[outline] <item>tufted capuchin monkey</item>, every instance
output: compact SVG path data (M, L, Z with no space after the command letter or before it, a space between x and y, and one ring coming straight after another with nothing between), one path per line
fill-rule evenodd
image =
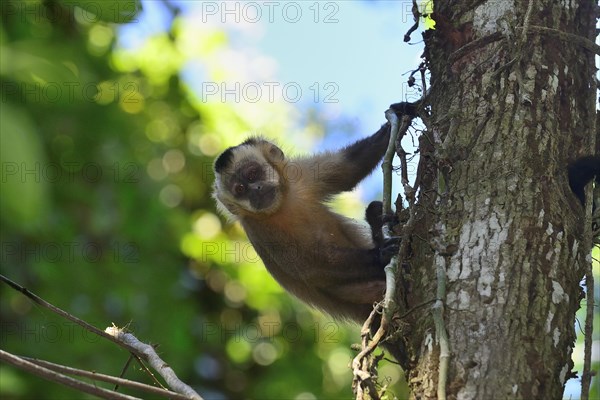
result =
M385 124L374 134L337 151L296 158L287 158L278 146L260 137L251 138L237 146L226 149L216 160L214 166L215 173L214 194L219 209L239 220L249 239L270 273L286 290L305 302L335 317L363 322L372 310L375 302L382 300L385 288L384 267L398 250L397 239L384 239L381 233L381 204L374 201L367 210L367 218L373 232L361 223L331 211L325 202L337 193L351 190L374 170L384 155L390 136L390 124Z

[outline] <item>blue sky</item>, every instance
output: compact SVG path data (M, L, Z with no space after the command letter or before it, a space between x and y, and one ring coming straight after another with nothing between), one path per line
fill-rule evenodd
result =
M350 0L333 2L299 1L246 2L236 1L221 2L211 1L172 1L187 13L196 15L200 23L220 24L230 33L232 42L239 47L252 46L264 55L272 58L277 65L276 77L281 83L296 82L308 94L315 83L319 85L321 96L316 105L334 116L342 115L352 118L369 133L383 122L383 113L389 104L405 100L415 100L415 92L407 89L406 82L409 70L417 68L422 47L420 32L413 33L413 45L404 43L402 37L412 23L411 1L366 1ZM121 30L121 43L131 46L142 43L146 36L163 31L168 27L167 13L163 3L159 1L143 1L143 10L136 23L127 26ZM249 35L250 29L236 30L235 25L254 25L253 34ZM313 96L305 95L299 105L309 106ZM328 94L336 103L326 102L324 96ZM298 10L302 17L296 17ZM335 84L326 87L327 82Z
M300 101L296 104L301 111L316 108L331 121L343 120L350 121L357 131L353 133L342 131L330 132L319 146L323 149L336 148L375 132L385 120L383 113L391 103L416 99L417 94L406 86L408 74L419 65L423 45L419 31L413 33L411 45L403 42L404 34L412 24L411 1L339 1L335 2L297 1L248 2L234 1L223 2L211 1L174 1L187 17L193 15L198 22L221 26L229 33L231 45L240 49L252 48L273 61L275 79L283 85L292 84L302 90ZM147 36L163 31L169 27L169 14L161 1L143 1L143 11L136 22L121 29L120 43L126 47L140 45ZM380 186L381 177L371 177L363 186L363 199L368 202L376 197ZM199 67L193 67L185 76L196 77L190 86L198 88Z

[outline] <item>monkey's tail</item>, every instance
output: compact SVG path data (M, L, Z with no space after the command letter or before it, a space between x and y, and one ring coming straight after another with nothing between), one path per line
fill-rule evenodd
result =
M593 156L585 156L574 161L568 165L568 175L570 188L583 206L585 203L585 187L596 175L596 182L600 184L600 156L595 155Z

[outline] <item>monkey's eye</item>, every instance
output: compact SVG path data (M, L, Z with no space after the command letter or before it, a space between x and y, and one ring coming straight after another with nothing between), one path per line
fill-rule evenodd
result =
M246 189L244 185L242 184L237 184L234 186L234 190L235 194L240 195L244 193Z
M249 182L253 182L257 179L258 175L257 169L253 168L246 173L246 178Z

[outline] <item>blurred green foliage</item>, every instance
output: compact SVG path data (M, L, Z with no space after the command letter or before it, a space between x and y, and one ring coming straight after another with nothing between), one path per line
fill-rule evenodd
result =
M295 398L300 399L349 397L351 374L347 366L351 358L350 343L358 340L357 330L332 321L294 301L270 278L237 224L228 224L216 215L210 193L213 157L227 146L239 142L253 127L262 126L262 133L276 138L295 130L293 109L287 104L271 103L249 111L246 104L202 101L182 80L182 69L192 61L202 64L208 78L218 82L231 74L219 55L229 50L226 33L183 20L174 9L170 31L153 36L133 50L118 47L119 23L136 23L139 2L4 1L1 8L0 47L2 194L0 198L1 272L47 300L99 327L128 325L141 340L160 344L159 351L183 380L195 387L206 399L235 398ZM16 354L40 358L78 368L119 375L129 354L34 305L20 294L0 284L0 348ZM86 398L81 394L4 365L0 369L0 394L3 399L46 398ZM137 368L130 368L127 378L150 382ZM399 381L398 369L387 365L381 373ZM306 126L302 136L323 130L315 123Z

